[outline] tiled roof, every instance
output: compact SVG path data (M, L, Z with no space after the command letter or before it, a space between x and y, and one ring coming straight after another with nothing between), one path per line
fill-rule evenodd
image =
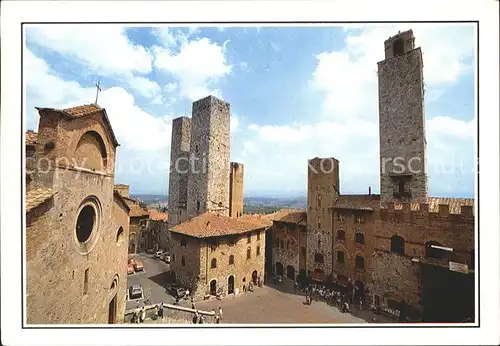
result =
M114 190L114 196L115 194L118 198L126 208L130 213L130 208L127 202L124 197L120 194L118 190Z
M380 209L380 195L370 194L366 194L364 195L342 195L338 196L333 205L333 209L343 209L362 210L371 211Z
M166 213L160 212L155 209L148 209L150 215L150 219L156 221L167 221L168 219L168 213Z
M300 210L284 209L277 212L276 212L274 216L272 216L272 221L279 222L289 223L294 224L305 226L307 225L307 215L306 211Z
M54 191L50 189L42 188L38 188L31 190L26 193L26 212L30 212L33 209L37 207L55 195L57 192Z
M82 117L100 112L102 114L104 121L107 125L113 142L115 146L119 146L118 142L115 136L111 125L105 109L100 107L96 104L88 104L84 105L68 108L64 109L59 109L39 107L34 107L40 112L41 117L44 111L50 111L57 112L71 119L76 119Z
M28 130L26 133L26 145L35 145L37 142L37 133L31 130Z
M247 221L259 224L262 224L268 227L272 226L272 221L270 220L266 217L268 215L254 214L244 214L238 218L241 220L246 221Z
M76 118L96 113L101 111L103 109L102 108L95 104L87 104L85 105L77 106L69 108L63 109L63 113L64 112L71 116Z
M465 198L433 197L428 197L427 200L428 208L429 212L439 212L439 204L449 205L449 214L460 214L461 210L461 206L469 206L473 207L473 214L474 212L474 198ZM420 210L420 204L415 202L410 204L410 210L415 211ZM402 210L402 204L400 203L394 203L394 210Z
M236 218L225 216L223 216L213 212L207 212L176 226L171 229L172 232L179 233L199 238L204 238L213 237L236 234L240 234L259 229L266 228L266 224L253 221L244 220L240 218Z
M132 217L136 217L149 216L149 214L148 210L144 209L137 204L133 204L127 203L129 205L130 211L129 216Z

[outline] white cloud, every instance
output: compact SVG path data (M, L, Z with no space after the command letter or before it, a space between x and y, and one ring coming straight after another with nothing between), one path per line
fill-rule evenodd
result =
M412 28L414 33L416 46L422 48L424 64L424 80L428 89L432 90L433 98L438 98L442 92L441 88L456 82L463 73L470 71L471 67L466 64L466 59L471 57L474 50L474 39L473 30L465 26L448 27L417 24L388 27L366 27L362 29L348 30L345 49L321 53L316 56L318 63L312 79L312 86L325 93L323 111L325 116L340 119L351 119L355 117L375 119L377 112L377 62L384 59L384 41L398 32Z
M231 70L231 66L227 63L222 46L212 42L206 38L186 42L182 44L178 53L176 54L164 47L154 47L155 57L154 66L159 69L170 72L178 81L181 96L192 100L196 100L211 94L215 96L220 96L220 90L213 89L212 85L220 78L230 74Z
M161 88L157 82L141 76L135 76L129 79L129 85L137 92L144 97L152 99L154 98L157 103L159 98L161 101L161 95L159 95L161 92Z
M60 53L69 58L75 58L96 74L109 75L121 74L129 76L133 73L149 73L152 68L152 54L142 46L132 43L125 33L124 28L117 25L105 25L91 24L73 25L43 25L27 29L27 38L36 44Z
M235 132L239 130L239 120L238 116L234 115L231 115L230 122L230 130L231 132Z
M154 151L168 146L170 142L171 123L169 117L156 117L142 110L135 102L134 97L121 87L111 87L102 91L99 95L99 105L105 108L118 140L122 146L137 150ZM44 60L34 55L30 50L26 48L24 57L28 98L28 104L40 107L63 108L94 102L95 94L95 88L82 88L80 84L73 81L65 81L52 71ZM31 116L37 119L38 115L32 112Z

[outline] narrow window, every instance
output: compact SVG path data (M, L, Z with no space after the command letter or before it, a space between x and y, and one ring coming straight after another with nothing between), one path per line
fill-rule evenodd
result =
M355 261L355 265L357 269L364 269L364 258L361 256L357 255Z
M257 240L260 240L260 231L257 231Z
M250 259L251 257L251 249L249 246L247 249L247 259Z
M251 233L250 231L247 235L247 243L251 243Z
M356 232L355 236L355 240L356 244L364 244L364 234L360 232Z
M340 240L345 240L345 232L343 230L339 230L338 232L337 230L337 239Z
M259 256L260 254L260 246L257 246L256 255Z
M197 210L199 213L200 209L200 203L201 202L197 201Z
M89 268L87 268L84 273L84 283L83 294L86 295L88 294L88 289L89 273Z
M235 264L234 263L234 255L230 255L229 258L229 265Z
M344 263L344 252L340 251L337 251L337 262L342 263Z
M305 247L301 247L301 252L304 257L306 254L306 248Z
M185 258L186 257L182 256L181 261L181 265L184 266L185 266Z
M276 239L276 248L280 248L280 240L278 239Z
M393 50L394 56L396 56L404 53L404 43L403 39L399 38L400 39L395 40L393 46Z
M211 267L212 269L217 267L217 261L214 257L211 261Z
M391 238L391 252L402 255L406 254L405 253L405 242L403 238L399 236L395 235Z
M184 238L181 238L181 247L186 247L187 243L186 238L182 237Z

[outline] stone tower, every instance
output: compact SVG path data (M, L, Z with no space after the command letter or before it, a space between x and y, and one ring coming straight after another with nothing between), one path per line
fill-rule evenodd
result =
M398 34L385 41L385 60L378 63L379 116L380 141L380 176L381 202L412 201L425 203L427 199L426 150L425 127L424 92L422 52L420 48L415 48L413 32L409 30Z
M208 211L217 211L226 216L229 216L229 167L230 145L230 104L215 97L208 96L193 103L190 150L193 164L189 173L187 211L189 219Z
M231 162L230 167L230 172L229 205L229 216L234 217L240 217L243 213L243 187L244 169L244 165L240 163Z
M322 280L332 273L332 219L329 212L329 209L339 194L340 189L339 182L339 160L333 158L315 158L308 161L308 183L307 206L307 266L308 276L312 275L317 279Z
M188 174L190 167L189 163L191 136L191 119L187 117L180 117L173 120L172 125L171 153L170 162L169 187L168 197L169 213L169 225L174 226L181 223L187 219Z

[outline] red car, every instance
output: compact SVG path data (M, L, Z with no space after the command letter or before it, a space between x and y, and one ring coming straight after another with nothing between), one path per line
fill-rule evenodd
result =
M137 271L143 271L144 269L143 263L141 261L135 260L134 261L133 266L136 272Z
M128 263L127 266L127 274L133 274L134 272L134 266L132 264Z

